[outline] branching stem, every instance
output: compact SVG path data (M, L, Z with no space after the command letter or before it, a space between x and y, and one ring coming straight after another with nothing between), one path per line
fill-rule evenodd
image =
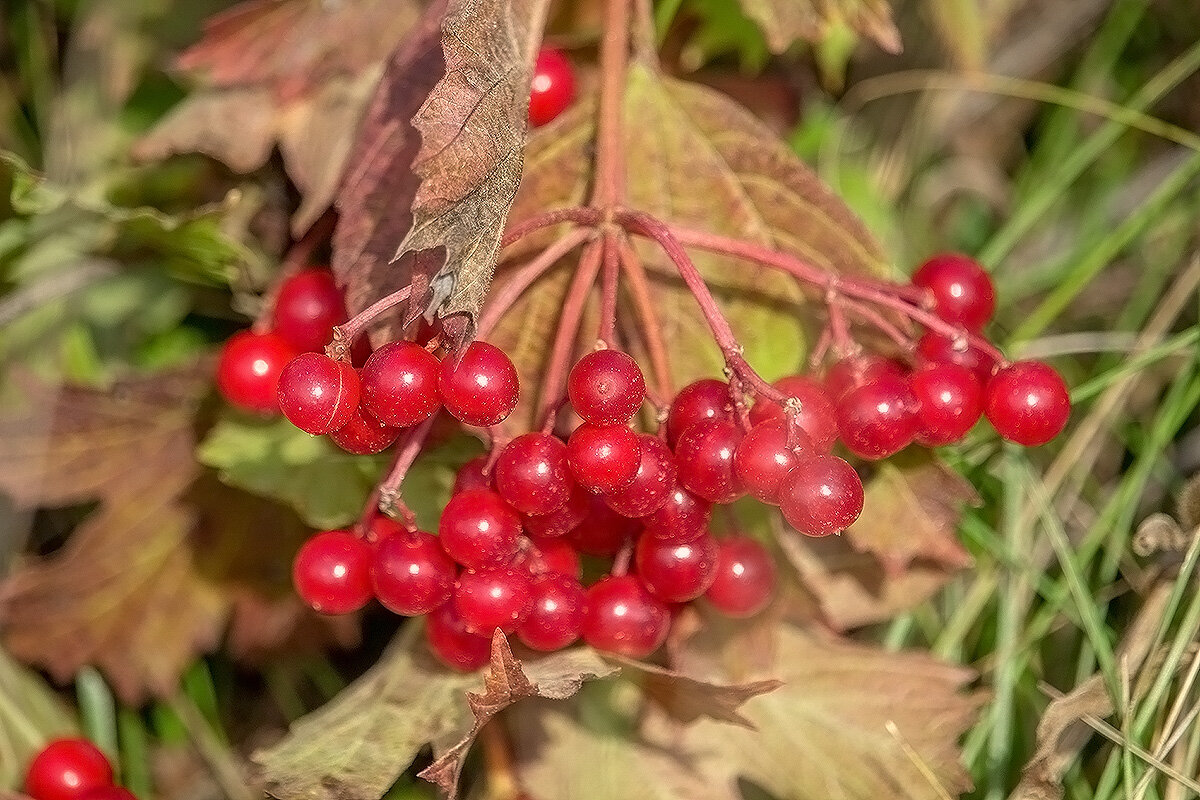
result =
M407 505L403 502L400 489L405 476L423 447L438 415L434 414L430 418L406 431L397 449L393 463L385 480L379 484L378 507L381 513L398 520L411 530L416 528L416 516Z

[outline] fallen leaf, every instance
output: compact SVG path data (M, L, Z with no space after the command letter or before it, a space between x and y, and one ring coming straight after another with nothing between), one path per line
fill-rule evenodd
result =
M546 0L452 0L441 30L446 71L412 120L421 137L421 146L413 167L421 179L412 208L413 225L397 249L396 257L445 247L445 263L433 278L433 298L429 309L442 317L465 312L474 323L490 285L504 228L521 180L529 98L533 67L550 3Z
M897 463L887 462L881 464L866 486L864 509L858 520L843 534L855 549L874 554L888 573L899 574L918 558L953 569L968 566L972 560L958 539L957 530L963 506L980 502L974 486L934 457L923 455Z
M467 699L474 718L474 725L459 742L438 756L434 762L418 775L435 784L452 800L457 796L459 780L467 752L482 728L498 713L522 699L537 697L553 700L563 700L575 694L586 680L608 677L617 671L615 667L609 666L590 648L578 648L542 658L532 663L527 671L513 655L504 634L497 629L493 634L491 662L484 676L484 692L468 692Z
M250 0L211 19L200 42L178 57L176 67L202 83L138 143L134 153L142 159L161 159L175 153L202 152L219 160L238 172L249 172L262 166L278 144L288 173L304 197L293 218L293 231L302 232L328 207L335 194L363 112L382 71L383 61L420 16L422 4L419 0L343 0L334 4L301 0Z
M336 200L339 215L332 242L332 269L345 293L347 307L353 315L387 295L410 284L418 267L427 281L439 267L431 256L407 257L392 264L397 242L403 239L412 225L412 206L420 180L412 168L422 141L411 121L446 70L441 45L441 21L445 14L446 0L436 0L391 56L364 118ZM402 337L402 314L386 314L371 330L376 345Z
M615 656L606 656L607 659L637 674L639 684L646 695L671 717L683 723L691 723L703 717L752 729L754 725L737 710L749 699L773 691L781 685L780 681L772 679L738 684L715 684L655 665Z
M885 51L895 54L902 50L899 32L892 20L889 0L740 0L744 12L759 24L772 51L782 53L797 41L821 42L832 28L845 26L872 39Z

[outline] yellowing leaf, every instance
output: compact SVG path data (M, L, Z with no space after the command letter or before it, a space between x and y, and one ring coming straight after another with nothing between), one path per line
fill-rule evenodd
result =
M831 29L839 25L844 25L872 39L885 51L898 54L902 48L899 33L892 20L888 0L740 0L744 12L759 24L771 49L780 54L798 40L817 42L823 40Z

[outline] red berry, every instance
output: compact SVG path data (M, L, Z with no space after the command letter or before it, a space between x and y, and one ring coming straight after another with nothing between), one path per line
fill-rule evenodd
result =
M942 446L960 440L978 420L982 412L982 389L975 375L965 367L945 362L927 364L913 372L910 378L910 388L919 405L917 441L928 447Z
M683 388L671 403L666 423L666 428L669 444L673 447L682 433L693 424L709 418L733 419L733 401L728 384L715 379L701 379Z
M393 536L405 536L409 535L409 529L397 521L381 514L373 517L370 522L365 537L368 543L374 545Z
M838 408L839 433L843 442L852 453L866 459L881 459L897 453L913 441L917 432L917 405L906 380L890 376L884 376L862 385L844 396Z
M634 576L606 576L587 591L587 609L583 629L583 637L586 643L597 649L639 659L649 655L662 645L669 631L670 615L668 607L652 595Z
M296 350L277 334L242 331L233 335L223 346L216 369L216 382L218 390L228 403L243 410L261 414L274 414L280 412L277 388L279 378L285 367L296 355Z
M444 552L437 538L428 533L418 531L406 532L389 535L374 546L371 570L371 578L374 594L383 606L397 614L412 616L427 614L444 604L451 598L457 573L457 566Z
M283 281L277 294L272 314L272 328L299 351L321 351L332 340L332 328L347 319L342 294L337 287L331 273L321 269L307 269L296 273Z
M810 454L801 457L781 487L780 494L780 507L787 522L798 531L809 536L824 536L839 532L850 526L857 519L863 508L864 492L861 480L851 465L839 457L821 454Z
M381 452L393 444L400 434L400 429L380 422L363 409L360 403L348 422L338 429L329 433L329 438L343 450L356 455L368 455Z
M758 424L747 433L737 447L734 460L734 465L739 479L752 496L764 503L777 504L780 486L796 462L796 451L789 446L787 421L780 419L769 419Z
M493 474L483 472L489 460L485 454L474 458L467 462L458 470L452 490L452 495L471 489L493 489Z
M79 800L137 800L136 796L126 788L114 786L93 787L79 796Z
M534 579L532 586L533 604L529 615L517 629L517 636L527 646L538 651L553 651L568 646L579 638L583 626L586 609L586 593L578 580L567 575L557 574L547 574Z
M285 416L297 427L311 434L322 435L338 429L348 424L355 414L359 404L360 384L358 375L351 364L335 360L321 353L303 353L289 362L280 375L278 382L278 403Z
M675 455L679 483L685 488L700 497L715 503L730 503L746 492L734 468L734 455L743 437L742 427L730 420L709 419L692 425L681 435L676 444Z
M1070 414L1070 399L1065 383L1057 371L1043 362L1020 361L1001 368L987 384L984 395L984 403L986 416L998 433L1005 439L1027 446L1041 445L1055 438L1065 426Z
M530 554L529 562L536 560L538 568L530 570L531 574L538 575L545 573L554 573L579 578L581 573L581 567L578 553L571 543L561 538L551 538L529 537L535 552Z
M459 577L453 596L455 608L468 627L476 631L489 634L497 627L507 633L512 633L529 614L532 609L531 577L528 572L509 567L465 570Z
M422 347L411 342L403 341L384 344L369 357L362 370L362 401L367 410L381 422L400 427L408 427L420 423L436 412L441 402L437 387L440 365L438 359Z
M977 377L981 385L985 385L997 368L995 360L987 353L969 344L965 337L957 340L927 331L917 342L916 353L922 363L952 363L967 368Z
M639 527L637 521L617 513L601 498L593 497L589 513L566 537L582 553L595 556L614 556L628 540L637 533Z
M642 457L638 471L630 486L604 496L609 506L623 516L632 517L644 517L661 508L668 501L670 491L675 487L677 477L675 459L671 452L661 439L647 434L638 434Z
M584 422L573 432L568 441L568 459L573 474L579 483L590 491L598 493L612 492L627 487L636 476L640 463L640 446L637 434L625 425L595 426Z
M529 122L536 127L547 124L559 116L570 104L574 96L575 88L574 72L571 63L562 51L544 47L537 56L531 83L529 106Z
M969 330L977 332L991 319L995 306L994 286L987 272L974 260L962 254L941 254L932 257L920 266L912 276L912 284L926 289L932 294L935 314L948 322L961 325Z
M484 490L468 490L452 497L444 508L439 524L439 535L443 549L458 563L469 568L499 566L509 563L517 551L521 529L520 517L496 492Z
M113 782L113 770L104 753L88 740L79 738L64 738L50 741L34 758L28 768L25 781L25 790L35 800L80 800L88 790L109 785Z
M717 549L716 541L709 534L705 533L684 543L668 542L646 535L640 537L635 554L635 562L639 579L652 594L669 603L681 603L696 599L708 589L715 576Z
M425 622L426 639L432 653L446 666L461 672L471 672L479 669L489 663L491 651L491 634L483 635L471 631L455 609L453 602L447 602L427 616Z
M627 425L645 400L645 386L644 377L636 362L628 355L619 351L606 349L587 354L574 365L568 376L568 395L572 405L583 419L595 425Z
M562 506L547 514L541 515L523 515L522 524L528 534L545 538L552 538L566 535L582 522L588 514L591 506L591 493L577 485L573 485L567 500Z
M498 493L515 509L526 514L548 514L562 507L567 501L574 483L568 463L567 446L554 435L532 432L515 437L503 449L495 464L495 482Z
M371 548L365 541L346 531L328 531L314 535L300 548L293 565L293 581L298 595L313 609L323 614L336 615L360 610L372 597L371 578L370 574L372 555Z
M835 410L848 393L866 384L885 378L904 379L906 371L904 365L892 359L870 354L863 354L842 359L831 366L825 375L825 388L827 397L835 404Z
M823 452L831 451L837 437L836 410L821 381L806 375L792 375L776 380L773 385L783 394L800 402L800 410L794 417L794 422L807 436L813 447ZM760 401L750 409L750 420L753 425L769 419L784 419L786 414L782 405Z
M677 486L671 491L665 504L643 520L645 534L664 541L677 542L684 542L706 533L711 516L711 503Z
M758 542L746 537L736 536L718 541L717 565L713 582L705 594L706 599L723 615L736 618L750 617L762 611L770 602L776 584L776 567L768 551Z
M505 419L515 408L519 399L520 387L516 369L511 360L498 348L483 341L473 341L457 358L449 357L443 360L438 382L438 389L447 410L456 418L469 425L488 426L497 424Z

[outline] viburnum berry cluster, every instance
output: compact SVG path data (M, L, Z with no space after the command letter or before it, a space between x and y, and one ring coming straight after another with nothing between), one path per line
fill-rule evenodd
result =
M64 738L51 741L33 758L27 768L24 791L33 800L136 800L135 795L127 789L114 785L114 772L111 764L103 752L88 740L79 738Z

